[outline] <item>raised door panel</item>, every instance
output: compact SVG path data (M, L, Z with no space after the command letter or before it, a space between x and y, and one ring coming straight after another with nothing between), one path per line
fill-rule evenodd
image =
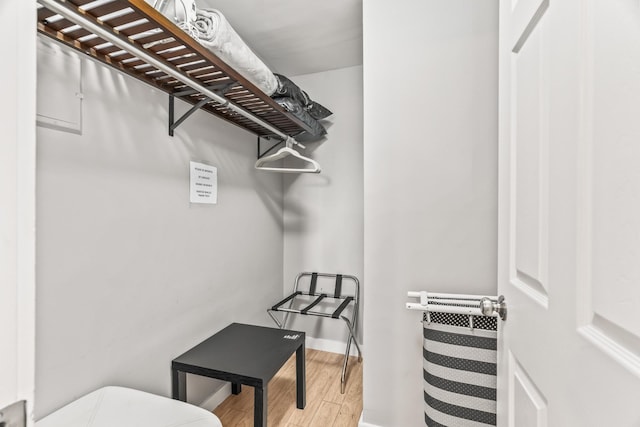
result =
M640 375L640 279L640 122L638 115L640 108L640 3L634 0L621 0L603 2L592 0L585 3L584 24L584 59L583 90L585 97L581 124L582 128L580 183L581 204L578 213L580 227L579 238L578 323L582 333L594 343L636 374Z
M509 397L510 407L514 410L510 411L509 426L514 427L548 427L547 408L547 401L520 364L516 359L513 354L509 354L509 365L510 378L509 389Z
M545 308L548 304L548 122L549 109L548 104L545 36L542 19L545 3L533 0L520 0L513 11L513 48L511 60L511 175L513 184L511 198L512 237L511 246L511 283Z

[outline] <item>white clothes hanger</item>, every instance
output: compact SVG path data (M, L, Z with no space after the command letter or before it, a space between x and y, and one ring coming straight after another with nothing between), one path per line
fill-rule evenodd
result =
M292 148L294 144L299 145L303 148L306 148L290 137L288 137L285 144L285 147L280 148L276 153L268 156L265 156L257 160L254 167L259 170L284 173L321 173L321 167L319 163L314 160L301 155L301 154ZM263 166L266 164L275 161L283 159L290 156L295 157L311 164L312 168L297 168L275 167Z

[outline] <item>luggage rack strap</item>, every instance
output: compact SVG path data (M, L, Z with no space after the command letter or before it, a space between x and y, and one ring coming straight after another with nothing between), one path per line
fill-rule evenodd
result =
M326 296L325 294L322 294L317 298L310 304L306 307L300 310L300 314L307 315L310 309L312 308L321 302Z
M300 290L290 295L273 306L272 306L271 310L276 311L278 311L279 307L283 306L282 305L296 297L296 296L301 294Z
M334 297L337 298L341 298L342 294L342 278L343 278L342 274L337 274L336 276L336 280L334 293Z
M354 298L350 296L346 298L334 312L331 316L332 318L337 319L341 316L340 315L344 310L354 299Z
M310 295L315 294L316 290L318 274L318 273L313 272L311 276L311 280L310 284L309 293Z

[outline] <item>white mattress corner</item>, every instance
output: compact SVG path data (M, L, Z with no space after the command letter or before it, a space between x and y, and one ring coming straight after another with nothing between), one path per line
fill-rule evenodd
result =
M72 402L35 423L37 427L178 427L222 427L220 420L213 414L202 408L183 402L141 391L119 386L107 386L90 393Z

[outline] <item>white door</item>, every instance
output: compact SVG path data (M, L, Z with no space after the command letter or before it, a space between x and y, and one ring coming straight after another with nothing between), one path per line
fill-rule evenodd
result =
M506 296L509 311L507 321L501 324L502 336L499 357L499 425L518 427L615 427L640 426L640 1L634 0L500 0L500 133L499 292Z
M35 38L36 2L20 0L0 0L0 7L0 81L3 87L0 106L0 371L0 426L4 421L8 427L14 427L15 410L7 411L2 410L17 401L27 400L27 411L31 414L34 386L35 256L34 252L35 244L35 75Z

